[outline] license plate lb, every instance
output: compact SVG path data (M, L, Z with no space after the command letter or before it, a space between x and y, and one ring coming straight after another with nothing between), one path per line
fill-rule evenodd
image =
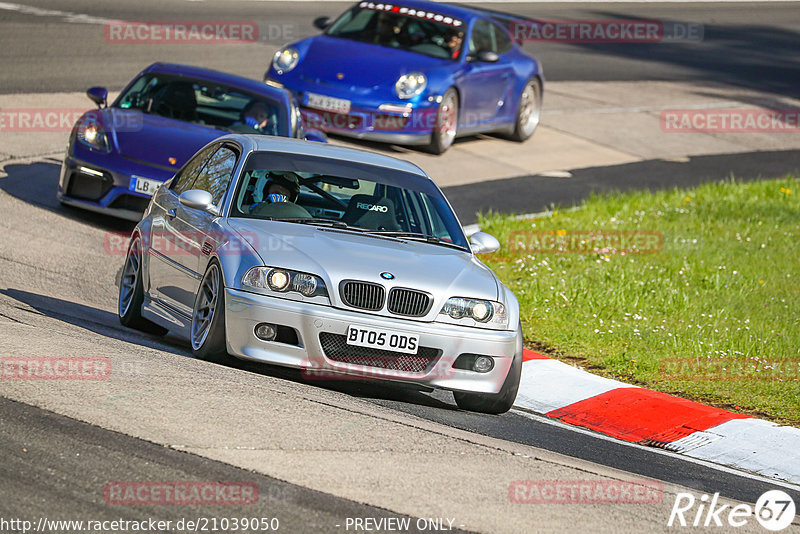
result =
M129 190L145 194L149 196L153 196L158 188L163 183L160 181L132 175L129 186Z
M346 339L346 343L350 345L410 354L417 354L419 345L419 337L411 334L405 334L379 329L365 327L349 326Z

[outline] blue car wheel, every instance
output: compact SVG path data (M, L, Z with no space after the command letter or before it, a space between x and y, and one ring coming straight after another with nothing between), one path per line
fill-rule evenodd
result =
M446 151L452 144L457 134L458 116L458 95L454 88L449 88L444 94L437 113L428 150L432 153L437 155Z
M532 136L538 125L542 106L541 93L541 87L538 80L534 78L527 82L521 94L517 114L514 131L510 137L515 141L522 142Z

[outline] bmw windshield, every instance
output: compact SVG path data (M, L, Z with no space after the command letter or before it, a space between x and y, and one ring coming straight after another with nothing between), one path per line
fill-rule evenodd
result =
M405 7L363 2L341 15L325 33L330 36L370 43L386 47L404 50L442 59L456 60L460 58L466 25L462 20L432 12L410 9Z
M271 152L256 152L250 155L241 173L230 212L232 217L287 221L300 224L312 224L420 241L469 251L469 246L458 221L441 193L432 182L419 176L395 170L309 156L280 154Z

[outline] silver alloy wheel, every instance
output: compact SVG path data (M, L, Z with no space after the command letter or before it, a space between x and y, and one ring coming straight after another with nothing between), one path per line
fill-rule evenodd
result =
M219 267L215 264L209 265L209 267L202 281L196 298L192 317L191 336L191 342L194 350L199 350L205 342L211 328L219 296L220 278Z
M127 314L133 300L141 268L141 257L140 242L138 238L133 241L130 247L123 270L120 285L120 291L118 303L118 311L120 318Z
M532 80L526 84L520 99L519 129L525 138L531 136L539 123L541 110L541 104L538 98L538 86L536 81Z
M440 105L436 129L437 127L436 135L439 135L440 145L444 148L449 147L454 141L457 131L457 109L458 105L455 93L450 92L445 95L443 100Z

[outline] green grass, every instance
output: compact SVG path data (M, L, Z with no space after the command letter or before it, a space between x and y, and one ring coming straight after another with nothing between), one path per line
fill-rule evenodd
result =
M483 230L501 239L502 250L482 258L516 294L520 302L525 339L528 345L602 375L789 424L800 425L800 194L800 177L743 183L731 181L702 185L694 189L593 196L576 210L557 210L547 217L525 220L489 214L479 220ZM529 231L571 236L573 231L649 231L663 234L663 249L655 253L623 253L619 250L572 253L533 252Z

